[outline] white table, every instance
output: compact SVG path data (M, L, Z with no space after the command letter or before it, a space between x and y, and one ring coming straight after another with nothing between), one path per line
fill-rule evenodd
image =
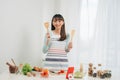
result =
M0 75L0 80L66 80L65 77L65 75L50 75L49 78L43 78L39 76L41 75L37 75L36 77L29 77L19 74L10 74L9 72L5 72L1 74ZM95 78L91 78L86 75L83 79L73 79L76 80L117 80L115 79L101 79Z

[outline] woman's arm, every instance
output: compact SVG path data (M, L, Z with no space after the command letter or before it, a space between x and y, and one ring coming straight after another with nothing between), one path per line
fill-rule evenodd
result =
M72 49L72 42L68 42L70 41L70 35L68 34L65 36L67 37L66 40L66 46L65 51L68 52Z

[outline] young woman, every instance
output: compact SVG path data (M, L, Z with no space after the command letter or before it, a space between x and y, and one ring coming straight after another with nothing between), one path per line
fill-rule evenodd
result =
M69 34L66 34L65 27L65 22L63 16L59 14L55 14L52 19L51 24L51 31L47 33L46 34L44 42L43 51L45 53L47 53L44 64L44 67L49 69L50 70L60 70L62 69L67 70L68 66L68 61L67 54L72 48L72 42L69 42L70 36ZM45 23L46 26L48 26L48 23Z

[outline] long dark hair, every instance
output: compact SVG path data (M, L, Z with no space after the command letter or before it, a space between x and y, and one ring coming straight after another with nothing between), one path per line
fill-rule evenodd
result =
M66 38L65 25L64 19L62 15L58 14L55 14L52 19L51 26L51 30L55 30L55 28L53 24L53 20L55 19L60 20L62 20L64 23L61 28L60 35L61 36L59 40L60 41L64 41Z

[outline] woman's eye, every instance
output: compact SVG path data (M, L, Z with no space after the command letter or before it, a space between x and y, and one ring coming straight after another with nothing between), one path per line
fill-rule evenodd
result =
M58 21L54 21L52 22L56 22Z
M60 20L59 22L61 22Z

